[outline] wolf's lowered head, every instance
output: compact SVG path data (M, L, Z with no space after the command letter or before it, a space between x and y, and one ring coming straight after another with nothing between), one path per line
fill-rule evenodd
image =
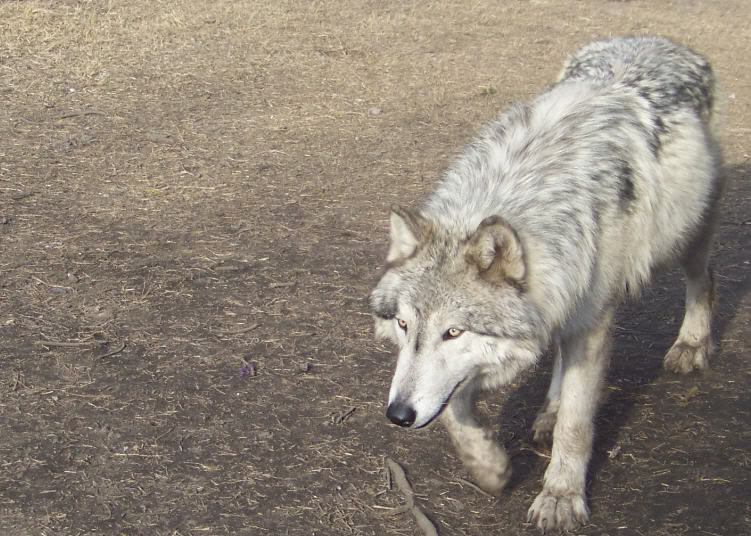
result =
M527 269L523 245L513 228L499 216L488 216L468 235L412 210L394 206L391 213L391 242L387 258L387 270L371 294L370 302L378 336L393 341L400 350L389 396L387 416L395 424L406 427L421 427L431 422L463 384L491 388L509 382L523 369L535 362L545 342L545 335L535 306L526 293Z

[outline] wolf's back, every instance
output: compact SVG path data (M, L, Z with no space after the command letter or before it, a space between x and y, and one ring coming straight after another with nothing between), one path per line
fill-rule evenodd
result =
M654 111L661 116L668 115L684 108L692 109L707 122L711 119L715 92L715 79L710 65L704 57L683 46L662 37L650 36L631 36L609 40L595 41L573 53L568 59L559 77L559 81L570 80L589 80L607 85L618 83L637 89L640 96L648 100Z

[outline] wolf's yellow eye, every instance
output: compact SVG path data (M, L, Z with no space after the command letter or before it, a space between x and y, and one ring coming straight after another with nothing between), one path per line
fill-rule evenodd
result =
M397 319L398 324L399 326L402 330L406 331L407 327L407 323L406 321L401 319Z
M461 335L464 332L461 329L452 327L447 330L445 334L445 339L451 338L455 338Z

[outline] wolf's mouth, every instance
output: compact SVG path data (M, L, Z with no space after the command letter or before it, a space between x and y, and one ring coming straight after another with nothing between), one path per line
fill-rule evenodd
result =
M435 421L442 413L448 404L450 399L450 395L440 406L438 411L426 422L416 427L417 428L422 428L427 426Z
M427 420L423 423L420 423L412 427L415 428L421 428L425 427L429 425L437 419L442 413L448 405L454 393L458 390L461 385L465 383L466 379L463 379L457 383L445 399L441 403L437 411Z

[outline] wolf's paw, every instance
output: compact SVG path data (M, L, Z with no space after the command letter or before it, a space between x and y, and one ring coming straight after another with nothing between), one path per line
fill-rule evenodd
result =
M512 471L510 463L502 467L487 467L483 470L473 467L471 471L473 479L478 486L484 491L491 494L498 494L506 485L511 477Z
M483 490L491 494L496 494L502 490L510 479L512 472L510 460L504 449L494 441L487 440L471 444L464 444L459 451L460 457L477 485Z
M664 368L672 372L683 374L687 374L695 370L701 371L708 368L708 358L711 348L711 343L707 342L702 342L697 345L693 345L686 342L677 341L671 348L666 355L664 359Z
M534 441L539 444L544 445L551 445L553 437L553 430L555 426L557 418L557 412L547 411L540 411L537 415L532 427Z
M571 530L587 522L589 513L584 495L572 493L559 495L543 490L536 498L528 512L528 523L534 523L544 533L551 531Z

